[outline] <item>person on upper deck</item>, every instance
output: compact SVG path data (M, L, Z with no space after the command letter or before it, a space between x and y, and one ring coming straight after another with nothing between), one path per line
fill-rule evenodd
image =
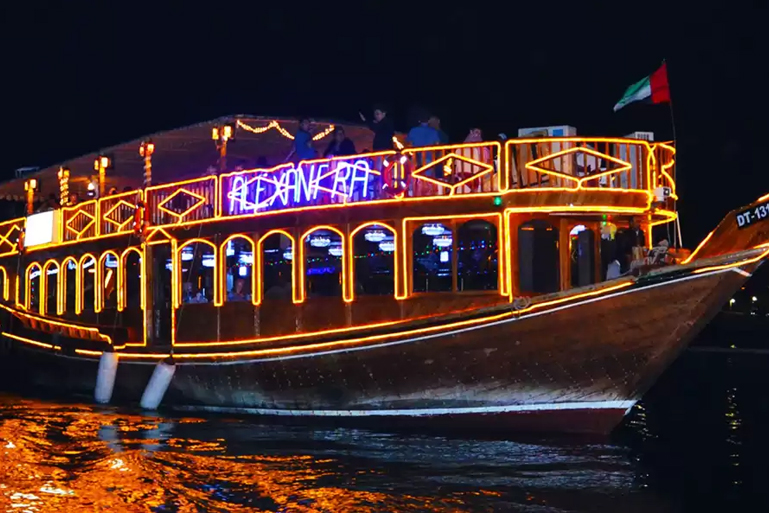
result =
M324 153L325 158L355 155L356 151L353 141L345 136L344 128L340 127L336 127L333 132L331 141Z
M429 117L423 114L419 116L418 124L411 129L408 134L406 140L411 146L418 147L437 145L441 143L439 131L429 125Z
M375 106L373 113L373 120L367 120L363 113L359 112L360 119L367 124L370 129L374 132L374 137L372 149L373 152L393 150L393 138L395 133L393 121L387 115L386 109L382 106Z
M449 140L448 135L441 129L441 125L440 118L435 115L431 115L428 121L428 125L438 132L439 140L439 144L448 144Z
M285 160L289 161L295 154L299 160L310 160L317 157L317 151L312 147L313 137L310 131L310 120L307 118L301 118L299 122L299 128L294 136L294 144L291 151Z

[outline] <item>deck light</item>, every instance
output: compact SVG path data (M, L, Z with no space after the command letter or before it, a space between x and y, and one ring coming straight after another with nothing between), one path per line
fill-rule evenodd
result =
M69 186L70 170L65 167L60 167L58 174L60 189L60 206L67 206L69 202Z

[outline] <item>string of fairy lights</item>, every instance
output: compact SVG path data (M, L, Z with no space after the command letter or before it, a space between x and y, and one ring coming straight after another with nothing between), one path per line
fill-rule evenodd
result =
M269 130L274 129L280 133L284 137L291 140L294 140L294 136L284 128L280 124L277 120L270 121L265 127L254 127L247 124L240 120L237 120L237 126L249 132L256 134L261 134L266 132ZM313 136L313 141L317 141L326 137L334 131L336 127L331 123L327 128Z

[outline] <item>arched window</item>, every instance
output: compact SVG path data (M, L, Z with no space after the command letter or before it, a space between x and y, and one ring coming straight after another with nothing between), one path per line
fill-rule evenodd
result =
M293 270L294 248L293 239L283 232L275 232L267 234L261 238L258 244L261 264L261 283L257 283L260 295L257 299L291 301L293 297Z
M595 246L595 235L593 231L589 229L584 225L577 225L571 229L570 234L571 285L575 287L590 285L595 282L595 267L596 263Z
M352 235L352 259L355 295L394 295L395 290L396 232L391 227L384 225L372 224L361 227L355 230Z
M138 309L142 307L141 301L142 293L142 279L141 252L134 248L130 248L121 255L121 284L119 288L120 298L119 310L127 308L132 309Z
M118 255L112 251L108 251L101 255L99 259L99 291L100 295L99 302L100 309L113 309L117 307L118 264L119 260Z
M58 262L53 261L48 261L44 267L44 279L45 281L43 290L46 298L44 308L45 306L44 314L51 315L60 315L59 304L60 291L58 286L60 270Z
M439 223L428 223L417 228L413 233L413 292L441 292L452 291L452 267L453 233L449 226Z
M242 301L252 301L255 285L254 258L254 243L249 239L242 236L236 236L226 241L220 249L220 255L224 254L224 281L225 301L229 302Z
M473 220L464 223L458 229L458 290L498 290L498 234L496 226L486 220Z
M94 311L96 295L96 258L89 254L87 254L80 258L79 271L79 278L81 283L80 292L80 312L90 312Z
M41 278L42 272L40 264L36 263L28 265L26 272L26 282L24 302L26 309L32 312L36 312L40 311L41 290Z
M0 266L0 300L7 301L9 296L9 285L7 273L4 267Z
M80 311L77 302L79 297L78 292L78 264L74 258L70 257L65 259L61 266L62 285L63 305L65 314L75 314Z
M304 247L304 274L305 292L308 297L341 297L345 294L343 290L344 262L344 241L340 233L330 229L316 229L305 234L302 239Z
M518 254L519 262L519 277L520 291L524 293L548 293L557 292L560 288L559 251L558 247L559 233L557 229L544 220L534 220L523 224L519 228Z
M215 247L212 243L200 239L185 243L179 250L178 259L181 269L180 281L181 285L181 303L206 303L213 302L216 296L216 252Z

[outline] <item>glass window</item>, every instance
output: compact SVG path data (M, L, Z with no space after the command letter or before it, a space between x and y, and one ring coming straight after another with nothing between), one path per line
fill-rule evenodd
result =
M226 271L225 281L226 301L251 301L252 297L252 288L254 257L253 246L252 242L245 238L238 237L228 241L225 247Z
M76 313L77 286L77 265L74 259L68 258L62 265L62 277L63 275L65 290L64 288L65 297L64 312L74 314Z
M42 274L40 265L35 263L29 266L27 270L27 288L29 296L25 298L25 304L28 310L34 312L38 312L40 308L40 296L41 276Z
M293 292L292 279L293 243L291 239L282 233L274 233L263 240L260 246L262 254L262 288L264 300L280 300L291 301Z
M81 268L80 268L82 284L82 311L87 312L94 311L95 293L96 279L95 281L96 267L96 261L94 257L89 256L81 262Z
M141 257L139 253L135 251L131 251L123 255L123 267L125 275L124 282L124 292L125 308L137 309L141 307Z
M465 223L458 228L458 290L498 290L498 236L497 229L492 223L482 220L474 220Z
M342 297L342 269L343 247L341 235L329 230L316 230L305 237L304 243L305 255L305 273L306 293L308 297L321 296Z
M101 261L101 288L103 303L103 308L117 308L117 281L118 259L116 254L110 252L102 256Z
M447 226L440 223L428 223L417 228L413 234L413 292L443 292L452 290L452 269L453 231Z
M394 267L395 259L395 250L394 233L391 228L380 225L373 225L362 229L353 236L353 259L355 286L355 295L393 295L395 279Z
M187 245L182 248L179 256L181 268L182 303L207 303L213 301L214 297L215 275L215 256L214 247L208 244L200 242L196 242Z
M58 303L58 286L59 268L58 264L52 262L47 265L45 271L45 290L46 298L45 313L49 315L57 315L58 311L57 307Z

